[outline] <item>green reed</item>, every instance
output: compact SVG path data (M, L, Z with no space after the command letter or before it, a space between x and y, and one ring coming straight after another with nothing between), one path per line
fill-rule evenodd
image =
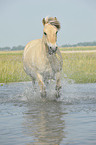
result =
M96 53L75 53L71 54L73 53L70 53L66 54L62 54L63 58L63 73L67 75L68 78L74 80L76 84L77 83L96 83Z
M62 53L63 61L63 69L62 74L64 77L64 74L67 75L67 78L70 79L74 80L75 83L96 83L96 53ZM29 76L27 75L26 74L23 69L23 64L22 59L23 51L18 51L13 52L0 52L0 83L17 82L25 81L29 81L31 80Z
M23 69L22 57L22 53L18 53L18 54L14 52L14 53L7 52L6 54L4 53L5 54L0 54L0 83L15 82L26 81L30 80L30 77L26 75L26 74Z

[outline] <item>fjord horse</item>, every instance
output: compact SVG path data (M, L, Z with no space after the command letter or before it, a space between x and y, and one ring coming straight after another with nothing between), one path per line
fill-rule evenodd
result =
M46 82L50 79L55 79L56 81L56 96L57 98L60 97L60 90L61 86L60 79L60 73L62 69L62 65L63 63L61 54L59 49L56 43L57 39L57 35L58 31L60 28L60 24L56 17L55 18L51 17L46 17L45 19L44 17L42 21L44 26L43 35L42 39L33 40L29 42L26 46L24 50L23 59L24 69L27 74L32 78L33 85L34 85L36 80L37 80L40 87L41 96L44 97L46 96Z

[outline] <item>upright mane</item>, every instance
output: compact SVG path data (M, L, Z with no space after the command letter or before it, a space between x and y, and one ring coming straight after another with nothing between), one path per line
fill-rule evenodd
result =
M55 16L54 18L52 17L47 17L42 19L44 20L42 21L44 26L46 24L48 23L54 26L59 30L60 28L60 23Z

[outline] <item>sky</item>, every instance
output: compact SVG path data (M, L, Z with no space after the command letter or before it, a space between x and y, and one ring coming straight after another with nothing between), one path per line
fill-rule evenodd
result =
M60 22L61 26L61 28L59 32L58 33L58 37L57 44L60 46L64 44L74 44L80 42L89 42L96 41L96 0L0 0L0 47L4 47L6 46L11 47L21 45L25 46L29 41L36 39L42 38L43 32L43 28L42 19L46 17L47 16L57 17Z

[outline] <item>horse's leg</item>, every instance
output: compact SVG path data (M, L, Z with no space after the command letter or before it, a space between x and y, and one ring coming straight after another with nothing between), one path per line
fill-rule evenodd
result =
M36 87L35 83L36 79L32 77L32 81L33 91L36 92Z
M37 77L40 88L41 92L41 97L46 97L46 92L45 83L44 85L42 74L41 76L38 72L37 74Z
M61 83L60 78L60 73L59 71L56 75L56 97L59 98L60 96Z

